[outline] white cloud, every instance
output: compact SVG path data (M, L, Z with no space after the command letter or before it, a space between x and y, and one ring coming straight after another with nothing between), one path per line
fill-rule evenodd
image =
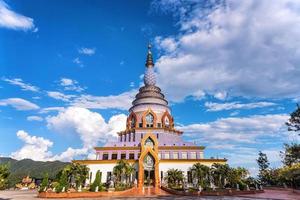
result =
M300 84L299 80L300 74L300 2L291 0L275 0L270 4L269 0L254 1L256 0L242 1L227 0L223 5L211 3L216 1L196 2L192 0L184 2L180 1L166 0L164 1L156 1L158 8L175 13L178 20L179 34L174 36L160 37L157 46L165 53L157 60L158 78L159 84L173 101L181 101L186 97L191 96L197 91L203 91L207 94L215 95L219 92L226 92L230 96L236 96L270 98L295 98L300 96Z
M82 95L74 100L72 103L73 106L86 108L99 109L109 109L111 108L123 110L128 110L132 104L132 101L137 91L133 89L127 92L122 93L118 95L102 96Z
M7 99L0 99L0 106L11 106L16 109L19 110L34 110L39 109L39 106L24 99L18 98L9 98Z
M58 160L68 162L72 161L75 157L79 156L83 156L88 154L89 150L85 148L80 149L76 149L69 147L67 150L58 155L53 156L51 159L52 160Z
M41 113L48 113L54 111L63 111L64 109L64 107L48 107L46 108L42 108L40 112Z
M79 67L83 67L84 66L82 62L79 58L80 57L76 57L73 61L73 63L77 64Z
M185 136L189 137L191 141L192 140L198 141L202 143L210 144L212 142L217 145L223 144L225 140L226 141L241 143L251 143L258 142L258 139L265 136L270 137L281 137L285 135L286 131L285 123L289 116L284 114L276 114L272 115L256 115L248 117L237 118L237 117L222 118L212 122L205 123L191 124L191 125L176 127L185 132Z
M260 108L274 106L278 105L276 103L268 102L263 102L245 103L235 102L225 103L221 103L205 102L205 106L207 109L207 111L220 111L224 110L241 109L247 109Z
M42 137L31 136L26 132L20 129L17 133L18 138L22 140L25 143L23 147L17 151L12 153L11 157L18 160L26 158L33 159L31 160L45 161L49 160L53 154L48 150L53 144L54 143L49 140Z
M27 119L29 121L43 121L43 118L39 116L28 116Z
M12 85L16 85L20 87L21 87L21 89L25 91L29 91L38 92L39 90L39 88L35 86L30 85L32 84L24 83L22 79L18 78L10 79L6 78L2 78L2 80L7 82Z
M75 91L80 92L84 90L85 88L82 87L78 85L78 81L67 78L61 78L60 81L60 85L64 87L64 90Z
M80 54L89 55L89 56L95 54L96 50L96 48L87 48L83 47L78 50L78 51Z
M49 117L47 119L47 126L51 129L61 133L70 132L74 132L78 134L83 143L83 149L91 149L96 146L98 142L104 142L113 137L117 136L115 131L125 129L126 119L126 115L122 114L111 117L111 118L107 124L102 116L98 112L93 112L85 108L73 107L69 107L59 113L58 115Z
M69 102L73 97L74 99L75 95L67 95L60 92L54 91L48 91L47 94L48 96L58 100L63 100L61 101Z
M0 27L2 27L10 29L27 31L28 30L33 30L35 33L38 29L35 26L33 22L34 20L31 18L17 13L10 9L10 7L2 0L0 0Z

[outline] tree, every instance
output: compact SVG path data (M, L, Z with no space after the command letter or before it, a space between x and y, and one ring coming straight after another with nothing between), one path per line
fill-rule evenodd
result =
M285 180L285 182L292 186L293 187L300 187L300 163L297 163L290 166L286 166L280 169L279 172L280 177Z
M193 165L191 171L192 169L192 175L194 179L197 179L197 184L198 188L200 186L203 188L209 185L209 174L210 168L206 166L199 163L197 163Z
M235 168L230 168L229 172L228 173L228 184L232 187L236 187L236 184L239 184L240 186L245 184L246 182L246 178L249 174L248 170L242 167L239 167Z
M45 189L46 187L47 189L49 181L49 177L48 173L45 173L40 187L39 192L43 192Z
M128 162L122 159L123 160L118 161L117 165L113 168L113 173L116 177L116 182L119 183L123 180L125 180L126 183L128 183L128 181L131 176L131 174L133 174L135 170L134 166L129 164ZM122 179L122 177L125 177L125 179Z
M62 191L64 187L66 192L67 191L69 187L68 177L67 173L63 171L60 177L59 181L59 185L57 189L57 192L62 192Z
M8 178L10 174L9 167L7 164L4 164L0 165L0 190L2 190L7 189L8 185Z
M167 182L168 183L168 187L173 188L178 188L183 182L184 178L183 171L176 169L169 169L167 172L167 177L166 175L165 179Z
M223 188L225 186L225 182L227 177L230 170L230 166L229 168L228 164L222 164L214 163L211 168L211 175L214 181L214 184L218 186L219 188Z
M262 184L268 184L268 169L270 164L269 164L268 160L267 155L263 153L260 150L259 152L259 156L257 160L257 161L259 168L259 172L258 177Z
M94 192L96 191L97 185L98 187L98 191L100 191L104 188L102 188L103 186L101 182L102 174L99 169L96 174L95 180L94 181L90 187L90 190Z
M286 125L288 126L288 131L293 131L295 132L300 131L300 107L298 103L297 105L297 109L293 112L290 114L290 118L289 119L287 123L286 121Z
M300 162L300 144L293 143L291 144L284 144L284 152L281 152L281 156L283 157L283 161L284 165L289 166Z

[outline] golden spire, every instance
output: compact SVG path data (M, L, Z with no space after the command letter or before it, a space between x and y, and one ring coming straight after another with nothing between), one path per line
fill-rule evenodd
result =
M151 50L152 46L149 42L148 46L148 50L146 64L145 63L146 67L148 67L149 68L154 66L152 55L152 54Z

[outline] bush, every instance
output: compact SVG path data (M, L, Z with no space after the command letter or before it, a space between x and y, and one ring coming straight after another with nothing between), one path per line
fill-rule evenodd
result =
M116 191L121 191L131 188L131 184L127 183L129 184L123 183L116 183L115 188Z

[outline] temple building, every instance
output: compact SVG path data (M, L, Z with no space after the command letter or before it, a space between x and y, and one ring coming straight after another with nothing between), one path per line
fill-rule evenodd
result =
M113 176L113 169L119 160L123 159L134 165L136 172L133 178L139 186L137 187L142 187L147 184L159 187L166 175L167 170L173 168L182 170L187 178L188 183L192 181L190 170L194 163L199 163L210 166L214 163L226 164L226 159L206 159L204 156L204 146L198 146L191 142L185 142L182 138L183 132L175 129L173 116L164 95L156 84L156 79L154 69L154 64L150 46L149 44L145 67L144 80L144 85L140 89L134 100L130 109L126 124L126 130L116 133L118 137L117 141L109 142L102 147L95 147L96 156L96 160L77 160L75 162L87 165L90 170L90 184L95 178L96 173L99 169L102 174L102 183L107 182L111 180Z

